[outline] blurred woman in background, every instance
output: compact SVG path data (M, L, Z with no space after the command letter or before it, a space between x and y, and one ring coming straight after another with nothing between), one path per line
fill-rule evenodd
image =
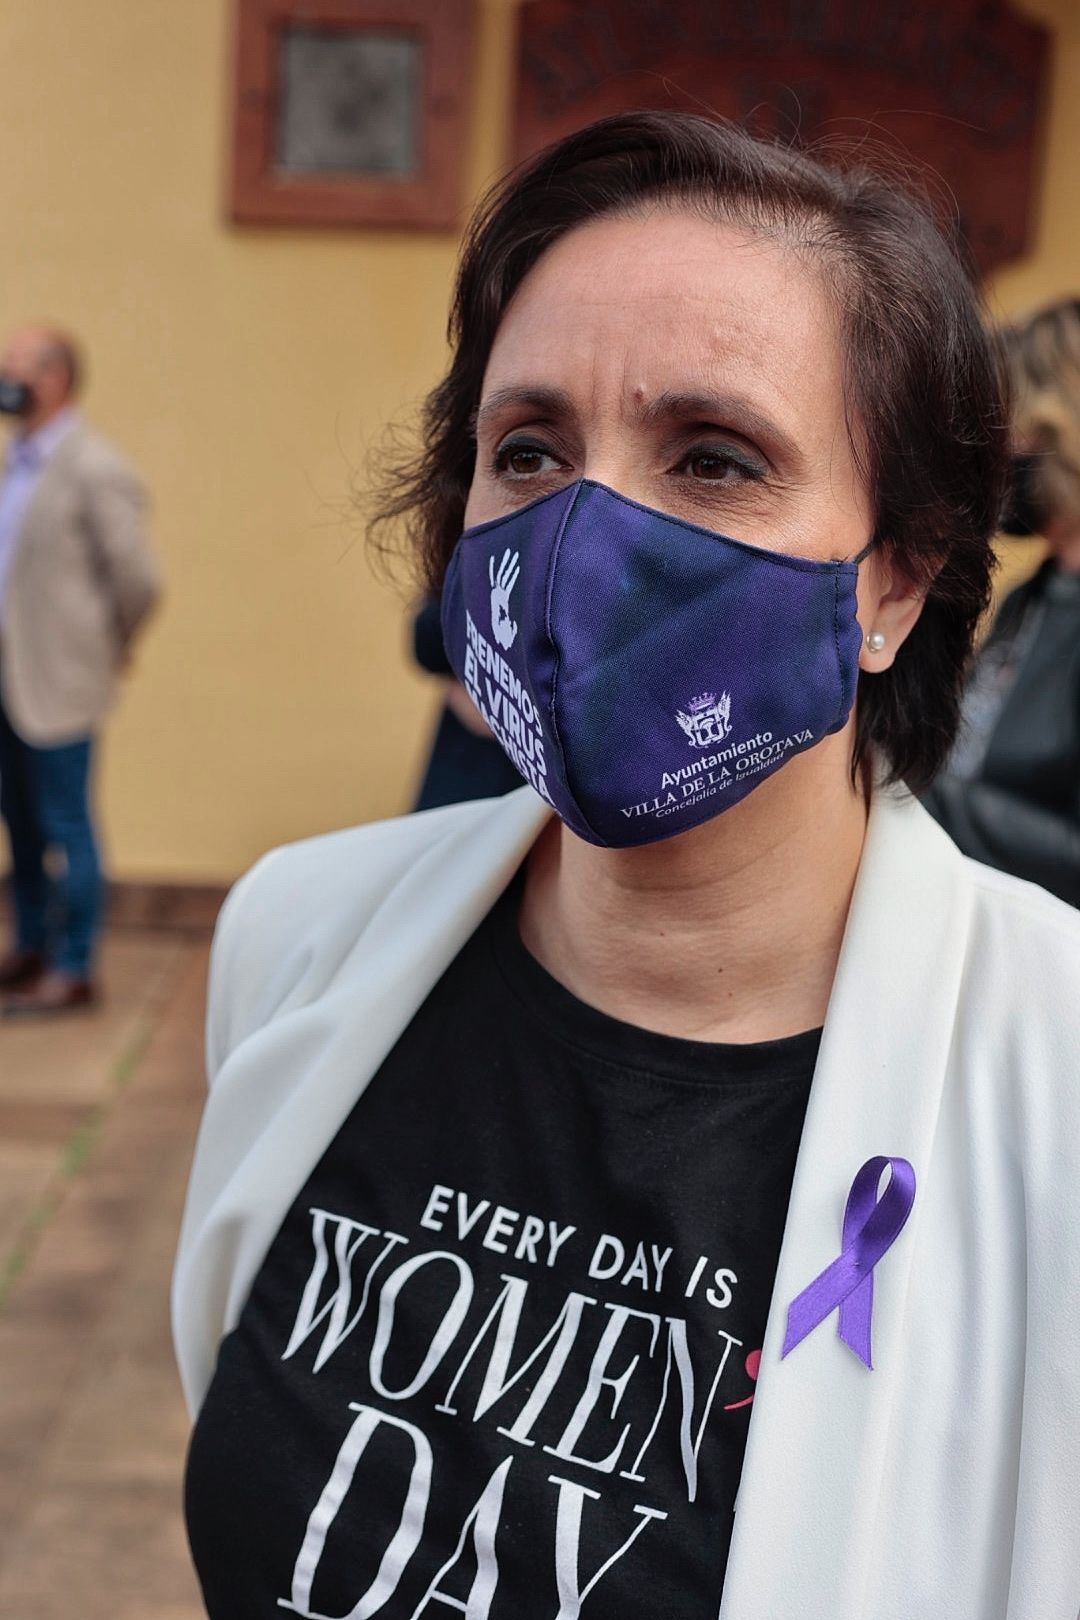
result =
M962 731L945 771L923 801L967 855L1039 884L1074 905L1080 905L1080 299L1067 299L1047 307L1003 334L1014 396L1012 486L1002 525L1007 534L1043 536L1049 555L1034 575L1007 597L975 665L965 699Z

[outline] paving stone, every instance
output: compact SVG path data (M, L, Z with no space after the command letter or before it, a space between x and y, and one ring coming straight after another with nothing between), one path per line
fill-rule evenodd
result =
M42 1463L49 1492L81 1486L93 1491L98 1485L152 1485L179 1490L178 1461L185 1457L189 1425L178 1396L178 1387L167 1336L162 1348L169 1353L134 1355L128 1349L110 1357L98 1359L79 1380L54 1427Z
M65 1099L20 1097L6 1098L0 1096L0 1149L18 1144L37 1145L52 1145L65 1141L92 1117L94 1110L91 1104Z
M139 1052L184 968L194 959L201 963L206 949L168 936L134 935L107 939L103 955L108 995L102 1011L55 1020L0 1022L0 1276L5 1275L15 1256L21 1254L41 1214L43 1198L64 1189L56 1181L89 1145L96 1121L114 1098L118 1082Z
M11 1254L21 1242L29 1215L45 1195L56 1172L56 1153L53 1146L34 1143L8 1142L0 1139L0 1259Z
M0 1573L0 1614L21 1620L112 1620L124 1611L143 1620L159 1620L164 1612L203 1617L182 1523L176 1486L116 1484L99 1481L93 1489L57 1486L38 1494L22 1523L17 1550Z
M0 1365L4 1379L0 1394L0 1570L4 1568L6 1551L14 1539L21 1519L27 1510L37 1465L50 1443L57 1420L78 1377L79 1349L54 1322L29 1331L5 1318L0 1319Z
M205 1620L183 1530L179 1495L189 1428L175 1369L168 1320L168 1287L187 1171L204 1090L201 1029L207 946L186 940L152 948L145 963L128 946L112 953L111 977L128 968L138 983L115 997L116 1018L89 1020L76 1040L73 1023L32 1032L39 1074L72 1062L84 1079L96 1065L100 1078L116 1060L117 1041L130 1040L132 1015L151 1021L152 1035L126 1085L100 1084L84 1160L63 1184L61 1197L0 1318L0 1615L34 1620ZM12 1078L10 1046L0 1025L0 1117L22 1122L23 1136L2 1149L28 1184L29 1167L51 1165L50 1127L84 1129L66 1109L80 1101L80 1084L54 1083L37 1101L25 1074Z
M52 1019L0 1020L0 1099L6 1104L19 1101L94 1102L107 1095L114 1068L147 1020L160 1011L180 965L193 947L171 938L149 935L124 938L106 943L103 977L106 998L99 1009Z

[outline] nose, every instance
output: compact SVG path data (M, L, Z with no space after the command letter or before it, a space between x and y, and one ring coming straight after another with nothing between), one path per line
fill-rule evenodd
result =
M638 463L628 454L608 452L586 457L582 476L643 505L656 507L655 490L651 488Z

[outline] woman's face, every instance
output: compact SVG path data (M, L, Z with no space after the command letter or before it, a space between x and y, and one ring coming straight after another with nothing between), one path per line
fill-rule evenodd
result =
M735 538L781 552L822 559L852 558L871 538L872 518L867 491L855 464L844 408L838 319L816 271L781 245L685 212L659 210L644 218L606 218L575 229L549 249L522 283L501 322L486 370L477 418L477 462L466 510L467 525L498 517L583 475L606 484L635 500Z

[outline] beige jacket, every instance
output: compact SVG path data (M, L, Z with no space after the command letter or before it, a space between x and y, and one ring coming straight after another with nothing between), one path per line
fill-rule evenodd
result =
M34 745L58 744L93 733L110 706L118 673L134 635L161 592L159 568L144 539L145 495L137 476L111 444L80 423L66 436L45 463L22 521L0 611L0 692L7 715L18 734Z

